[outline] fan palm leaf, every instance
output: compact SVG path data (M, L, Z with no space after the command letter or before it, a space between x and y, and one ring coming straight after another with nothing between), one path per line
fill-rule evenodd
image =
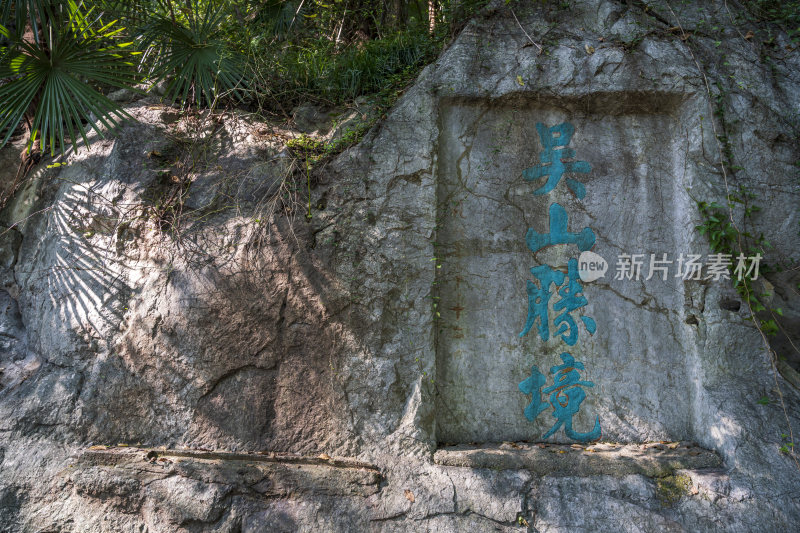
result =
M0 24L5 28L13 28L21 32L29 23L35 35L39 33L41 21L52 19L53 8L57 7L52 0L18 0L14 2L10 1L4 1L0 7Z
M136 68L132 60L132 43L120 42L118 38L120 30L113 22L104 24L99 16L93 16L93 10L83 10L75 1L61 3L67 9L64 19L44 18L47 23L40 39L24 39L19 32L13 33L6 26L0 26L0 33L8 44L0 50L0 80L6 80L0 87L0 132L4 132L0 146L7 143L14 131L24 119L28 120L30 128L29 146L38 140L44 152L48 147L53 155L58 147L61 152L66 151L66 138L75 148L79 139L89 143L86 125L103 137L102 125L109 129L116 127L127 115L121 108L94 88L99 84L118 87L130 87L137 82ZM59 16L51 12L48 17Z
M141 45L152 59L151 72L155 82L169 80L166 96L171 101L186 105L193 101L200 106L204 102L210 103L226 93L236 97L240 96L238 92L244 77L243 61L240 55L229 48L219 29L227 13L222 6L215 6L210 2L203 9L198 1L193 0L191 9L184 9L181 19L175 20L166 16L156 16L144 29Z

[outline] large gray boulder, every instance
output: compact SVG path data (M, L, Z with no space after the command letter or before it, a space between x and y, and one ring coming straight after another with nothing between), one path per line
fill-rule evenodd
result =
M311 177L282 151L282 137L242 114L212 120L180 119L151 99L127 104L138 122L70 157L62 167L39 167L0 215L0 369L0 532L172 531L791 531L800 518L800 465L788 446L800 424L800 394L776 369L776 358L729 280L676 278L675 262L666 278L614 279L619 254L710 255L696 201L725 203L726 195L743 186L765 210L747 220L773 244L764 262L797 261L800 184L797 180L800 56L782 32L768 50L734 1L637 5L607 0L584 0L565 10L558 3L494 4L469 25L365 139ZM610 264L604 278L580 284L586 304L572 311L578 339L558 330L554 294L546 341L537 322L521 337L538 284L531 268L569 269L569 260L589 248ZM573 385L551 402L544 391L540 414L527 419L562 361L590 385ZM796 309L797 276L788 271L770 283L789 312ZM534 194L561 159L571 170L546 194ZM557 235L557 202L568 216L567 232L590 229L595 238ZM556 404L576 410L551 437ZM549 232L554 245L537 249L536 235ZM534 364L545 381L537 390ZM551 167L542 167L550 141ZM745 227L740 208L733 220Z

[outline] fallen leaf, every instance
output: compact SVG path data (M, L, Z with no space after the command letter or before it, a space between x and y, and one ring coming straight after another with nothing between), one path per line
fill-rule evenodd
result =
M578 444L572 444L570 447L573 449L580 449L580 450L584 449L583 446L582 446Z
M404 494L407 500L413 503L415 502L415 498L413 492L407 489L405 489Z
M595 52L595 48L593 46L586 44L585 47L585 51L590 55L594 53Z
M330 456L325 453L323 453L319 455L318 458L322 460L330 460L331 458Z
M89 447L90 450L103 450L108 448L108 446L104 445L94 445Z
M751 30L747 32L747 34L743 37L747 40L749 40L753 38L755 34L753 34L755 33Z
M604 38L605 37L599 37L598 40L599 42L603 42L605 41Z
M679 447L679 442L675 442L668 444L668 446L671 449L675 449Z
M526 85L525 84L521 76L522 75L517 75L516 80L518 84L518 85L522 86Z

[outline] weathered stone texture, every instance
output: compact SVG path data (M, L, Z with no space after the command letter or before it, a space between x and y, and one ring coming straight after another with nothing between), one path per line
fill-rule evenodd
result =
M574 422L581 432L599 415L605 439L625 443L693 441L656 467L589 460L548 473L521 454L553 424L548 413L529 423L521 413L529 399L516 388L536 363L543 370L558 362L561 340L520 337L527 311L526 281L534 264L563 265L575 246L532 253L524 246L527 228L547 231L549 203L559 201L569 213L571 232L589 226L598 235L594 250L612 263L618 253L710 253L695 201L725 201L726 192L745 185L764 209L753 221L774 246L765 259L797 261L800 186L793 163L799 159L800 57L797 51L767 55L761 42L743 39L731 19L742 8L732 1L670 4L584 0L563 11L556 2L495 3L469 25L369 134L313 177L310 222L293 162L282 149L286 135L239 114L207 122L183 118L151 98L125 104L139 122L69 158L63 168L38 167L0 216L0 332L0 532L519 531L790 531L800 520L800 464L779 449L800 426L800 393L775 371L768 348L726 280L599 280L585 285L586 313L597 321L597 333L582 332L573 353L585 366L582 377L595 383ZM562 185L545 197L520 175L538 162L542 147L534 123L574 123L571 147L593 170L575 177L587 188L580 200ZM777 351L797 343L797 270L768 278L776 302L787 310ZM300 462L250 460L258 452L292 453L307 458ZM728 139L733 159L723 175L718 135ZM475 463L476 445L488 445L499 458ZM88 447L120 443L137 447L99 452ZM469 451L443 459L448 443ZM560 431L548 443L569 443ZM776 48L791 45L779 32Z

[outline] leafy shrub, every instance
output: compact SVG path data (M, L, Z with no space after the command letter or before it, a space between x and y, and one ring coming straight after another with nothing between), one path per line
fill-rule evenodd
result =
M144 27L140 47L150 55L151 79L155 83L165 79L169 81L166 94L167 98L184 106L190 103L211 105L222 94L238 95L237 89L243 81L244 65L241 57L230 48L221 28L228 14L222 7L209 3L202 7L198 0L192 0L190 9L185 9L180 18L159 14L153 15Z
M380 40L369 41L359 46L352 46L340 52L335 51L335 43L323 41L287 46L274 55L255 56L254 71L259 84L256 89L268 107L273 107L278 99L285 108L306 100L310 100L336 104L367 94L375 93L384 88L393 76L410 68L418 67L435 57L436 48L429 36L423 32L408 30Z
M6 80L0 87L0 132L4 133L0 146L7 142L23 120L29 134L29 146L40 140L42 151L49 147L52 154L58 148L63 152L68 141L74 146L80 137L88 143L85 124L103 134L90 115L106 126L113 127L125 116L124 112L97 89L99 85L121 87L132 86L137 80L131 44L120 38L122 30L112 22L105 23L92 8L86 9L71 0L54 5L31 0L21 4L15 13L10 12L7 4L0 21L0 34L3 38L0 48L0 80ZM31 16L27 23L23 15Z

